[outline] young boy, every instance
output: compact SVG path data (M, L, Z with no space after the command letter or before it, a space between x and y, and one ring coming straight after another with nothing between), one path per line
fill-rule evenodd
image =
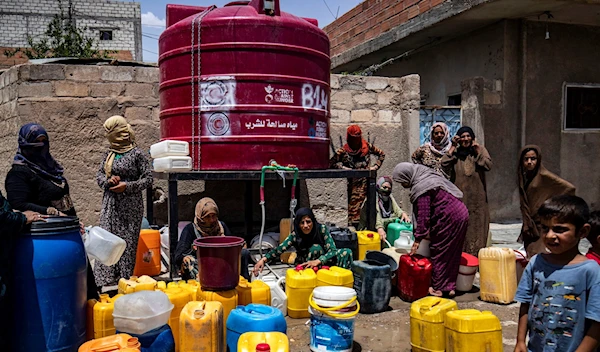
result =
M590 217L588 222L591 226L589 234L587 237L588 241L591 243L592 247L588 251L586 255L587 258L595 261L600 265L600 245L599 241L600 231L600 211L595 211L590 213Z
M539 254L533 257L525 270L517 291L516 300L521 303L519 317L517 343L514 352L549 352L596 351L599 345L600 333L600 268L596 262L589 260L578 252L578 246L580 239L588 235L590 228L588 222L589 208L583 199L575 196L564 195L554 197L546 201L540 208L538 214L542 223L541 232L549 253ZM529 342L526 346L526 336L529 331Z

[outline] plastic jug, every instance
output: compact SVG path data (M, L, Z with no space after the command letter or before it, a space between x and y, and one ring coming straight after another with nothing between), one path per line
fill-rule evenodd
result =
M238 296L236 290L220 291L205 291L199 288L197 298L198 301L214 301L221 302L223 306L223 314L224 322L223 326L225 327L225 322L226 322L231 311L237 307L238 303Z
M156 276L160 274L161 270L161 254L160 233L158 230L148 229L142 229L140 233L136 255L136 262L134 270L134 275L139 276L143 275Z
M88 341L94 339L94 310L93 312L94 307L98 300L94 299L90 299L87 301L86 312L86 341Z
M258 280L266 283L270 287L271 295L271 301L270 305L280 310L284 316L287 316L287 296L284 290L285 288L285 277L278 279L274 275L264 276L264 278L261 273L258 278L253 281L253 282ZM254 277L251 278L254 279Z
M197 292L200 286L198 281L192 279L187 281L177 281L169 282L168 284L163 281L157 281L157 289L163 291L169 288L180 288L188 292L190 297L189 301L194 301L197 297Z
M400 258L403 254L407 254L401 249L397 248L393 247L395 248L386 248L382 250L382 254L383 253L393 258L396 263L396 266L399 266Z
M404 231L408 232L412 235L413 230L413 226L411 223L403 222L399 219L397 219L393 222L388 224L386 231L386 238L389 243L394 243L401 236L401 232Z
M400 264L398 270L398 291L400 298L406 301L411 302L424 297L428 295L431 281L432 269L432 265L429 259L423 257L418 255L411 256L407 255L402 255L400 259Z
M352 264L352 270L354 277L354 290L356 291L358 300L360 304L360 312L369 314L374 313L379 313L384 311L388 308L392 290L391 279L391 270L390 265L373 260L366 260L362 261L354 261Z
M240 276L240 281L236 289L238 296L238 305L246 305L252 303L271 305L271 288L265 282L258 280L252 282L248 282L245 278Z
M353 287L354 278L351 270L346 269L335 266L330 267L324 266L319 270L317 272L317 286L343 286L351 288Z
M225 345L223 311L223 305L219 302L213 301L209 302L205 301L194 301L186 304L180 315L179 322L179 338L177 346L180 351L191 352L222 352Z
M155 159L170 156L189 156L189 143L184 141L172 140L165 140L158 143L156 143L150 146L150 151L151 157Z
M171 312L168 324L171 328L174 339L178 342L179 336L179 320L181 312L185 306L190 300L190 295L188 291L179 287L172 286L167 288L164 292L168 297L170 301L174 306L173 310Z
M253 352L257 351L264 352L268 351L273 352L289 352L289 341L286 335L280 332L246 332L239 337L237 352ZM269 349L265 349L266 346L258 346L262 344L268 345Z
M330 234L334 241L337 249L347 248L352 250L354 260L358 260L358 240L357 233L349 228L332 227L329 228Z
M106 336L114 335L116 331L113 320L114 304L115 300L123 295L119 294L110 299L109 294L101 294L93 309L93 332L95 340Z
M308 310L310 295L317 284L317 276L313 269L302 270L300 266L295 269L289 269L286 271L285 288L285 292L288 298L287 307L287 313L292 318L306 318L310 317Z
M377 232L369 231L357 231L358 241L358 260L365 260L366 252L370 250L377 251L381 251L381 240L379 235Z
M478 252L480 275L480 296L483 301L506 304L512 303L515 296L517 287L516 258L515 252L511 249L505 248L495 248L483 248Z
M114 310L113 315L115 328L121 332L132 334L143 334L149 331L160 327L168 323L171 312L175 306L169 301L169 297L164 293L160 291L142 291L121 296L114 301Z
M457 274L456 288L458 291L469 292L472 288L479 264L478 258L470 254L464 252L461 254L461 258L458 275Z
M399 236L393 243L395 248L402 250L405 254L409 254L412 248L414 241L412 238L412 232L403 232L405 231L401 232Z
M130 334L134 337L138 338L141 345L141 350L145 352L175 352L176 344L170 326L166 324L149 331L143 334Z
M445 352L445 327L444 325L446 313L458 309L456 301L437 297L426 297L416 301L411 304L410 315L410 329L412 352Z
M273 307L259 304L250 304L246 306L239 306L232 311L227 321L227 333L226 338L228 351L238 351L238 340L243 333L250 332L280 332L285 334L287 331L287 324L285 318L279 310Z
M118 294L127 294L142 291L151 291L156 289L157 281L150 277L145 275L141 276L142 277L133 276L128 280L124 278L121 278L118 283Z
M126 246L126 242L121 238L113 234L98 226L94 226L86 228L86 233L84 237L84 245L88 256L99 261L105 265L112 266L118 262L125 250Z
M472 309L449 311L446 315L445 323L446 333L446 352L478 352L482 351L499 352L503 352L502 331L500 320L489 311L482 312Z
M127 334L118 334L110 336L96 339L89 341L85 343L79 347L78 352L89 352L112 351L122 351L126 350L135 351L140 351L141 344L138 339Z

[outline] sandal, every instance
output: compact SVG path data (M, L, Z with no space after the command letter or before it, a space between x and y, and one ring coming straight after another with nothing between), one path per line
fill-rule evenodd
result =
M429 294L432 296L438 297L442 297L443 295L444 294L440 291L434 290L431 286L429 289Z

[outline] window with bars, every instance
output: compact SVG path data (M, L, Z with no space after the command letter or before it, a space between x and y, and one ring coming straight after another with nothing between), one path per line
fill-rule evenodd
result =
M566 84L564 91L564 130L600 130L600 84Z

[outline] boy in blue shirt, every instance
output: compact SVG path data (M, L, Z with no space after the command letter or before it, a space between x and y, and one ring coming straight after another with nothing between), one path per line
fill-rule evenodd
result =
M578 246L580 239L586 237L590 230L589 219L589 208L583 199L575 196L564 195L554 197L546 201L540 208L538 212L542 224L541 231L548 252L533 257L525 270L517 290L516 300L521 303L519 317L517 343L514 352L573 352L596 351L599 345L600 335L600 272L598 264L579 253ZM526 336L529 331L529 343L526 345Z

